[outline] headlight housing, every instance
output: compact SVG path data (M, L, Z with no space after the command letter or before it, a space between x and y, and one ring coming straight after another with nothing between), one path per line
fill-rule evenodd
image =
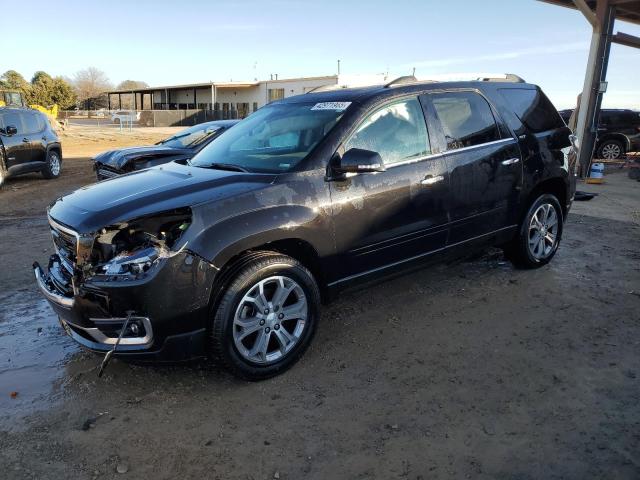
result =
M101 229L96 236L92 255L91 268L93 276L100 276L135 279L143 277L155 267L162 259L170 256L179 243L180 239L191 223L191 210L186 208L168 211L138 218Z

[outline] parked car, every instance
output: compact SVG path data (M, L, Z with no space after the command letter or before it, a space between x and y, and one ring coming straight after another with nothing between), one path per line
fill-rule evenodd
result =
M257 380L276 375L291 366L309 346L319 320L319 305L342 289L409 268L492 245L502 246L510 259L521 267L534 268L547 264L556 253L576 186L570 165L575 161L571 133L540 88L524 83L474 82L442 83L405 83L399 80L383 86L310 93L273 102L239 123L188 161L177 161L85 187L55 201L48 210L49 224L57 250L46 271L34 263L36 281L70 335L87 349L134 360L184 360L209 355L241 377Z
M635 111L628 109L601 109L599 118L598 131L595 152L595 158L613 160L623 158L627 152L631 152L640 151L640 112ZM567 124L573 112L572 109L559 111Z
M186 129L153 145L138 147L129 147L111 150L100 153L93 158L97 179L100 180L143 169L177 160L184 160L192 157L221 134L240 120L222 120L202 123Z
M126 124L130 124L138 122L140 118L140 112L130 111L117 111L112 113L111 117L112 123L118 124L118 125L122 123Z
M0 186L6 178L22 174L34 172L41 172L44 178L49 179L57 178L61 174L62 164L62 151L60 141L56 133L52 128L48 118L43 113L29 108L13 107L0 107Z

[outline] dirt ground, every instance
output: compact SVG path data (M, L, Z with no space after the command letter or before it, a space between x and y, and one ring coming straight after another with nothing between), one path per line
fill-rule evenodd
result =
M640 479L640 185L620 172L608 174L605 186L580 186L602 194L589 202L576 203L570 214L560 250L551 264L534 272L514 270L497 249L471 259L418 271L342 297L323 309L318 335L301 362L283 376L261 383L245 383L204 364L168 367L141 367L113 361L102 380L96 377L99 358L83 352L63 333L47 304L37 293L30 266L33 260L45 261L52 250L43 209L58 196L92 181L89 155L118 144L150 143L168 132L137 132L135 137L114 136L98 141L72 135L64 141L66 161L61 179L48 182L34 175L8 181L0 193L0 474L1 479L102 478L318 479L463 478L530 479Z

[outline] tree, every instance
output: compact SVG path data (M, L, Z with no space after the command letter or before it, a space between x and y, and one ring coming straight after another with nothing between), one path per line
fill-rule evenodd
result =
M120 90L133 90L145 88L148 88L149 86L146 82L142 81L130 80L124 80L117 85L117 89Z
M59 76L53 79L51 94L51 100L53 104L57 104L62 109L70 109L76 104L77 98L76 92L70 82L64 78Z
M53 87L53 79L50 75L43 71L37 71L34 75L31 81L31 91L27 98L28 104L36 104L47 107L53 104L51 96L51 92Z
M12 90L20 91L27 99L30 94L31 85L25 80L23 76L14 70L7 70L0 78L0 87Z
M112 85L106 74L102 71L94 67L90 67L79 71L75 74L74 83L78 99L84 108L89 109L95 109L107 106L107 96L105 92L112 89Z

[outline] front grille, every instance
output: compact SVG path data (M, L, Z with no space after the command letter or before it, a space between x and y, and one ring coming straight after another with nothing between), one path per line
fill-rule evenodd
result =
M53 239L53 242L60 261L61 266L72 276L77 259L77 237L71 230L63 229L58 224L50 221L50 228Z
M99 165L96 171L97 177L98 180L102 180L119 176L123 173L114 168L109 166L103 165Z

